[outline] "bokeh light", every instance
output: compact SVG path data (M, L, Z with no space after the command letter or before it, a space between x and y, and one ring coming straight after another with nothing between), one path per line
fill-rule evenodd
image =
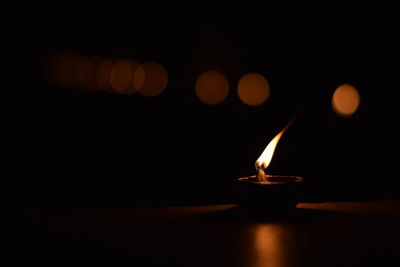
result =
M79 57L77 61L76 62L73 74L73 82L75 86L76 87L84 89L88 89L94 72L94 67L90 58L86 57Z
M160 64L156 62L148 62L141 65L137 62L131 59L102 58L97 56L83 56L74 52L57 52L44 61L42 65L42 78L57 86L73 88L80 88L89 91L97 91L99 90L110 93L117 93L127 95L135 94L139 89L141 94L147 96L157 96L165 90L168 84L168 74L165 68Z
M166 89L168 82L168 74L166 70L163 66L156 62L147 62L137 67L133 77L133 84L140 94L151 97L156 96L162 93Z
M110 81L111 74L113 67L116 62L116 61L112 59L107 59L109 60L104 60L99 66L97 69L96 73L96 77L97 85L99 89L105 91L112 92L112 87Z
M97 73L99 68L103 63L105 61L104 59L100 57L95 56L93 57L89 57L88 60L90 61L91 69L90 73L87 74L89 75L86 84L81 88L90 91L97 91L101 89L98 85L97 80Z
M197 97L204 103L209 104L217 104L222 102L227 96L229 92L229 82L225 75L218 71L211 70L203 73L199 76L197 80L195 89Z
M136 93L137 90L135 85L134 82L133 78L134 74L138 68L140 64L133 60L126 60L126 62L130 65L131 73L131 80L127 88L121 92L122 94L129 95Z
M260 74L256 73L250 73L243 76L240 80L238 86L238 95L242 102L248 105L252 106L256 106L260 105L266 101L270 94L270 87L268 82L265 77Z
M335 91L332 97L332 106L334 111L340 116L344 117L352 115L358 108L360 103L360 96L356 88L349 84L341 84Z
M132 68L130 62L127 60L119 60L112 68L110 78L110 83L115 92L120 93L121 93L129 87L131 83L132 79Z
M136 69L133 76L133 86L134 86L136 90L140 90L142 87L144 83L145 79L145 71L142 65L139 65Z
M58 86L65 87L73 87L76 85L74 80L76 68L79 63L80 59L80 55L76 53L72 52L61 52L54 55L51 61L51 72L50 76L51 78L51 82Z

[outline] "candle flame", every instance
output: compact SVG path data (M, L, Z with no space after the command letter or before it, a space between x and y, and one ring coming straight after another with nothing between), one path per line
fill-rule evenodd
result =
M269 166L276 147L279 141L283 134L292 123L293 123L294 119L292 119L269 143L261 155L257 160L255 165L256 165L257 172L260 173L260 170L263 174L264 173L262 169L266 169Z

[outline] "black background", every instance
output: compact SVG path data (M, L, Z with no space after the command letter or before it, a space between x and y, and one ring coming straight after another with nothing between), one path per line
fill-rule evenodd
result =
M48 203L91 203L140 205L222 203L235 201L232 185L236 178L254 174L254 163L266 145L294 115L299 117L281 140L270 167L270 173L302 176L306 179L307 201L384 199L399 196L397 167L398 79L398 19L394 8L383 3L375 4L274 5L266 3L259 6L248 3L218 5L195 1L189 6L151 3L146 5L131 1L129 5L89 5L62 3L53 6L36 4L10 7L4 20L3 61L6 71L3 80L3 137L6 168L4 178L13 198L17 200L40 201ZM49 54L60 51L73 51L90 56L129 58L142 62L154 60L164 65L169 74L169 83L165 92L154 98L147 98L138 94L127 96L57 87L41 79L40 65ZM215 106L205 105L196 98L194 87L197 76L209 69L217 69L226 74L230 82L230 94L224 102ZM237 81L248 72L260 72L270 81L271 95L267 102L258 107L245 106L239 99L236 92ZM330 101L335 88L342 83L351 83L361 94L361 104L357 112L349 118L340 118L332 110Z

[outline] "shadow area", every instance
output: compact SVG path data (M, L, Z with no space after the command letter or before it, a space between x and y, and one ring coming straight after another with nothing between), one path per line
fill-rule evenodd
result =
M346 213L338 211L298 208L294 208L287 210L276 210L257 208L251 208L239 205L228 209L208 212L197 215L196 218L209 221L253 222L288 222L316 221L335 220L357 216L354 214Z

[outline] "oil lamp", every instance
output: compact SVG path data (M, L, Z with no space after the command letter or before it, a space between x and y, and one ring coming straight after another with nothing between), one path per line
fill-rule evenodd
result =
M248 209L263 210L276 213L285 212L294 209L301 198L303 178L296 176L272 175L266 173L266 170L270 163L276 147L281 137L288 127L292 124L293 120L291 120L270 142L255 163L256 169L256 175L236 179L236 183L238 190L240 203Z

